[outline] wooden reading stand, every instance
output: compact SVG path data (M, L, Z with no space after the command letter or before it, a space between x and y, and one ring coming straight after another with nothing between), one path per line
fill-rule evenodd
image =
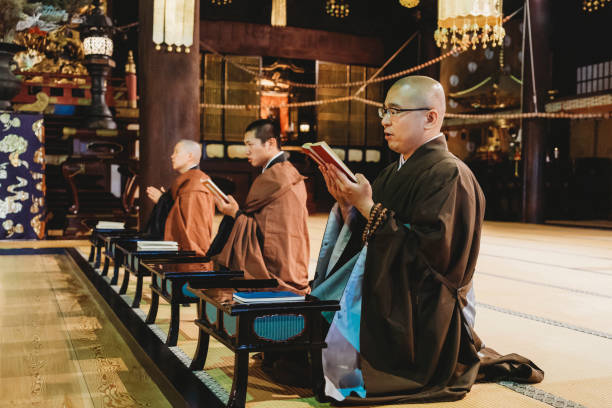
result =
M121 287L118 294L125 294L129 283L130 273L133 273L137 279L136 292L131 307L138 308L142 297L143 282L144 276L150 276L150 272L147 269L140 266L141 261L149 262L157 260L161 262L180 262L181 258L192 257L196 255L195 251L156 251L152 250L140 251L137 250L137 241L120 241L115 244L116 252L121 252L121 255L124 268L124 274ZM189 260L186 262L195 262L195 260Z
M125 241L132 240L136 241L140 239L150 239L145 234L135 231L130 231L128 232L119 230L115 233L109 233L101 234L101 237L105 251L103 255L104 259L103 267L101 272L101 276L107 276L111 260L114 268L113 277L115 281L110 283L114 286L117 282L118 274L118 270L122 263L121 254L120 252L116 250L115 246L118 241L125 240Z
M199 298L186 290L187 283L191 282L207 288L226 288L229 281L238 287L249 288L272 287L277 285L276 280L243 280L244 271L219 271L209 270L201 262L208 262L208 258L198 262L186 262L191 258L185 258L185 262L177 263L173 261L163 262L158 261L152 262L141 262L141 267L148 269L152 276L152 282L151 286L152 296L151 305L145 323L150 324L154 323L156 319L160 297L171 305L170 326L165 344L171 347L177 345L180 319L180 305L199 302Z
M248 376L248 368L249 352L278 352L302 350L309 351L311 355L313 390L318 399L324 399L324 385L321 350L326 347L323 336L321 312L340 310L339 301L324 301L307 294L305 301L265 303L240 303L232 300L222 302L209 295L205 289L210 289L205 282L196 280L188 283L187 290L199 297L198 310L198 317L195 323L199 329L198 345L190 368L194 370L203 370L207 355L210 335L235 353L233 381L227 408L245 407ZM239 280L231 279L226 282L226 288L245 288L259 280Z
M101 251L104 244L103 237L108 234L116 234L114 235L123 234L137 234L138 232L133 229L98 229L92 226L93 230L91 234L89 239L91 244L90 251L88 258L88 261L93 267L95 269L99 268L101 264Z

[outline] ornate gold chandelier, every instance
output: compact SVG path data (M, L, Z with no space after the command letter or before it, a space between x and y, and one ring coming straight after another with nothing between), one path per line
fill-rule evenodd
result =
M399 0L399 3L403 6L407 8L413 8L419 5L420 0Z
M348 16L350 12L349 2L345 0L326 0L326 10L327 14L337 18L344 18Z
M438 0L438 28L433 35L438 47L446 48L449 44L453 47L470 47L475 50L478 43L485 49L488 45L494 46L502 44L505 33L502 23L502 0Z
M230 4L232 3L232 0L211 0L211 2L212 4L220 6Z
M604 6L612 0L583 0L582 5L583 10L585 11L592 12L604 7L606 7Z

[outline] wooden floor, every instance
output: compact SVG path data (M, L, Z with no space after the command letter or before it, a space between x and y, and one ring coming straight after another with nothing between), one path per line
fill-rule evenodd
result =
M521 387L514 384L477 384L463 401L405 406L450 407L612 407L612 231L510 223L486 222L474 281L478 303L476 330L487 345L504 354L515 352L530 358L546 372L544 383ZM72 264L56 255L0 256L0 327L0 390L3 396L0 406L100 406L169 406L157 387L132 355L98 305ZM260 370L257 361L251 360L247 407L320 407L309 390L279 386ZM233 366L233 356L219 343L212 341L205 371L226 390L230 389ZM179 347L189 356L193 355L198 332L192 322L195 317L195 307L182 307ZM324 227L325 215L314 215L309 222L312 245L312 266L316 258ZM169 307L161 304L157 325L165 332L168 327ZM150 296L146 291L141 310L148 311ZM132 285L127 295L135 293ZM85 255L89 248L80 247Z
M171 406L134 355L105 312L104 302L83 279L80 271L66 255L6 255L0 257L0 407L160 407Z

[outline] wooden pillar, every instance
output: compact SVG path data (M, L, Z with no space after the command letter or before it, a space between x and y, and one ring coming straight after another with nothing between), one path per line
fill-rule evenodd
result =
M525 0L525 13L527 13L527 6L529 6L529 15L531 22L531 45L528 28L527 19L524 19L524 33L525 37L523 75L523 112L534 112L536 108L534 101L534 78L535 80L535 93L537 97L537 110L543 112L546 99L546 91L550 89L552 76L550 39L551 28L550 15L550 0ZM544 219L544 182L543 178L547 129L545 119L525 119L522 126L524 171L523 178L523 221L531 223L542 223Z
M199 1L195 0L194 27L194 42L189 53L168 52L165 50L157 51L152 40L153 0L139 0L139 53L138 70L140 105L140 223L142 228L148 219L153 205L146 195L146 187L152 185L169 187L176 175L172 170L170 156L177 141L181 139L189 139L200 141L200 102L199 7Z

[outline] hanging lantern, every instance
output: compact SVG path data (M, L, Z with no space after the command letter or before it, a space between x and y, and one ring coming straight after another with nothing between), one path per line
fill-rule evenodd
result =
M349 15L350 11L349 3L345 0L326 0L326 10L327 14L337 18L344 18Z
M479 43L485 49L488 45L495 46L501 46L505 35L505 31L502 24L503 13L502 0L438 0L438 28L434 34L434 39L439 47L446 48L449 44L453 47L470 47L474 50Z
M172 51L181 52L184 46L185 53L190 53L190 48L193 44L193 40L195 13L195 0L154 0L153 5L154 9L153 20L153 41L156 45L156 50L161 50L164 43L168 52Z
M592 12L604 7L605 5L611 1L612 0L583 0L582 3L582 7L584 11Z
M420 0L399 0L399 3L403 6L407 8L413 8L419 5Z
M286 26L286 0L272 0L271 24L273 26Z

